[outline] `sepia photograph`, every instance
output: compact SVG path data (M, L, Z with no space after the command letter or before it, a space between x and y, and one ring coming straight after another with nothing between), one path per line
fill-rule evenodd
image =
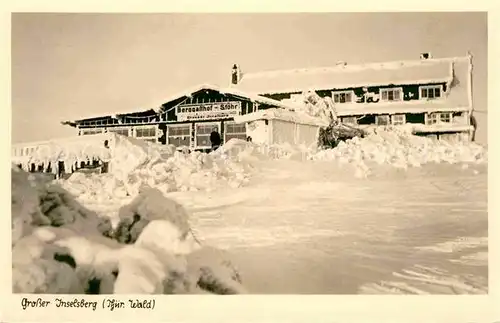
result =
M11 13L11 156L12 294L85 294L344 295L489 295L488 267L488 14L484 12L169 13L18 13Z

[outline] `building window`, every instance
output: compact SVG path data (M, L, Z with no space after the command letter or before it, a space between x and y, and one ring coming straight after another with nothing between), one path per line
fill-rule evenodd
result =
M437 113L433 113L428 115L427 124L430 125L437 124L438 122L438 115Z
M356 125L357 123L357 118L355 117L342 117L342 123Z
M167 138L167 144L173 145L177 147L184 146L190 146L191 138L191 124L181 124L179 125L168 125L167 130L168 135Z
M210 135L212 131L216 128L216 131L220 133L220 124L218 123L199 123L201 124L196 124L195 133L196 134L195 139L195 144L197 148L210 148L211 146Z
M440 123L451 123L452 117L451 118L451 113L440 113Z
M388 125L389 123L389 116L387 115L379 115L377 116L376 117L376 125Z
M353 93L352 91L343 91L341 92L333 92L333 95L334 103L352 103Z
M148 141L157 142L156 130L156 126L152 126L146 127L142 126L140 127L136 127L135 130L135 137L139 139L148 140Z
M94 129L88 129L82 130L82 134L85 135L90 135L99 134L103 132L103 129L101 128L98 128Z
M447 112L443 113L432 113L428 114L427 120L427 124L430 125L445 123L451 123L452 121L452 117L451 113Z
M406 123L411 123L416 124L414 123L421 124L425 124L426 113L419 113L415 114L411 113L409 113L405 115Z
M423 99L434 99L439 98L441 97L442 89L441 85L437 85L433 86L424 86L420 87L420 98Z
M112 132L117 134L120 135L125 136L129 136L129 129L127 128L108 128L108 132Z
M136 128L136 137L140 138L145 137L155 137L156 135L156 127L149 127L145 128Z
M391 89L382 89L380 90L381 98L382 101L401 101L402 99L402 89L400 88L393 88Z
M406 123L406 121L405 114L397 114L392 116L392 124L395 125L402 125Z
M234 138L244 140L246 140L247 135L246 134L246 127L244 123L242 124L238 124L233 121L227 121L225 122L224 123L224 143Z

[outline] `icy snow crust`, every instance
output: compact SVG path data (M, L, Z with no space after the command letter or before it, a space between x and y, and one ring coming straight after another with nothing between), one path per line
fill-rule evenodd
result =
M335 149L321 150L285 145L260 145L233 139L211 154L180 152L169 146L163 146L115 135L111 152L112 160L109 174L90 174L74 173L69 179L49 182L12 166L13 291L17 292L34 293L245 293L238 272L225 260L222 252L200 244L189 226L189 214L181 204L165 196L174 191L208 191L237 188L247 184L259 169L259 163L264 161L289 159L306 163L330 161L340 167L345 167L353 176L365 178L377 173L378 168L386 167L405 169L431 163L462 164L464 169L470 165L487 163L487 152L482 146L468 142L451 143L415 136L406 131L389 128L378 128L363 139L355 138L339 145Z
M238 274L220 251L200 245L192 234L188 222L188 214L180 204L166 197L158 190L144 187L131 203L124 206L119 210L120 220L114 230L109 219L85 208L57 183L46 182L21 170L16 166L12 166L12 209L13 293L106 294L115 293L158 294L185 293L201 293L232 294L245 292Z

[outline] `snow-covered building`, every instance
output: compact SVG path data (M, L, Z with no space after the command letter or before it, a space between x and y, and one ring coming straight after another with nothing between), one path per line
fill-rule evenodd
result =
M59 138L50 140L22 143L18 143L11 145L11 162L26 170L33 172L38 171L46 171L56 173L60 166L59 163L67 163L64 167L66 172L82 168L98 161L107 159L107 154L114 149L115 139L113 133L105 133L83 137L75 136L67 138Z
M429 53L425 53L417 60L350 65L345 62L340 62L331 67L271 71L252 73L242 73L238 65L234 67L231 87L245 92L270 98L289 104L300 101L303 91L315 91L320 97L331 97L335 104L337 114L344 123L359 125L394 125L413 124L415 133L440 137L459 135L468 138L473 130L470 119L473 108L472 91L472 55L462 57L444 58L433 59Z
M220 132L223 144L232 138L247 139L247 133L245 124L238 124L234 122L234 117L251 113L264 109L272 108L289 109L290 107L284 102L257 95L249 94L234 88L220 88L214 85L203 84L167 98L160 108L123 114L112 114L66 122L62 123L77 128L79 135L87 135L99 133L114 132L122 135L134 137L162 144L170 144L179 147L188 147L193 150L204 150L211 149L210 134L214 129Z
M163 144L171 144L178 147L187 146L193 150L210 149L209 135L215 128L220 134L223 143L232 138L244 139L251 135L250 122L235 122L235 117L242 116L271 108L299 111L298 105L304 104L303 93L314 92L321 97L328 98L333 104L336 115L343 123L356 125L360 127L411 124L415 134L435 136L439 138L450 136L468 139L474 130L470 120L473 111L472 88L472 56L432 59L430 54L422 54L419 60L399 61L353 65L341 62L331 67L284 70L250 73L242 73L237 63L233 66L230 86L223 88L208 84L203 84L167 98L159 108L120 114L109 114L62 123L77 128L79 135L85 135L111 132Z
M267 109L251 113L234 117L234 121L239 124L244 124L246 127L246 134L251 138L254 143L263 144L281 144L304 145L310 147L318 144L318 136L320 128L328 126L322 119L305 114L292 111L285 109Z

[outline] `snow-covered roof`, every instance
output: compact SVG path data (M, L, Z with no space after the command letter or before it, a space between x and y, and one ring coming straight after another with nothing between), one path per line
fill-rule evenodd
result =
M63 150L67 156L69 154L77 155L83 153L88 155L86 156L96 156L101 153L104 141L107 139L111 147L118 137L115 133L107 133L105 134L100 134L81 136L76 136L61 138L56 138L49 140L32 142L28 142L12 144L11 148L12 154L11 158L13 162L21 162L29 160L32 158L39 160L46 159L52 159L60 157ZM27 148L32 150L25 152L21 155L20 149L21 150Z
M409 113L423 113L440 112L467 111L469 110L468 106L461 106L450 104L450 100L442 99L443 100L425 101L419 100L403 102L371 103L356 103L340 104L336 105L337 116L356 116L368 114L386 114Z
M318 126L327 126L328 124L320 118L316 118L307 114L303 113L296 112L284 109L266 109L251 113L234 117L234 121L237 123L244 123L259 120L276 120L287 121L299 124L313 125Z
M168 97L164 102L170 102L183 97L188 97L197 92L204 90L213 90L225 94L229 94L245 98L260 103L288 109L290 106L280 101L261 96L254 94L247 93L238 89L232 88L224 88L211 84L204 83L175 94ZM64 125L76 126L76 123L89 120L110 117L115 118L118 116L124 116L131 115L143 112L160 113L160 109L150 109L146 110L138 110L130 112L126 112L104 113L98 116L88 117L72 121L66 121L60 122Z
M126 116L130 116L134 117L134 115L144 113L144 114L148 113L153 116L161 111L158 107L154 109L138 109L134 111L130 111L126 112L124 111L120 112L114 111L116 112L105 112L98 115L90 116L84 118L73 120L62 121L61 124L70 126L74 127L77 123L81 123L83 121L87 121L95 119L115 118Z
M200 91L205 90L211 90L219 92L223 94L228 94L245 98L259 103L266 104L283 108L290 108L290 106L280 101L261 96L257 94L253 93L249 93L236 88L228 87L223 88L212 84L204 83L171 96L163 101L170 102L183 97L189 97L193 94Z
M451 82L453 77L453 71L452 66L458 64L468 64L468 57L449 58L375 63L356 65L342 64L332 67L312 68L251 73L243 73L239 83L232 86L245 92L258 94L293 93L309 90L319 90L342 89L369 86L380 86L392 84L396 85ZM465 83L467 79L467 74L462 73L464 69L460 69L460 76L455 70L455 76Z
M84 143L97 142L102 142L105 140L112 140L118 136L114 133L110 132L108 133L103 133L81 136L76 136L55 138L47 140L27 142L13 143L10 147L17 148L35 147L47 145L72 144L78 143L82 142Z

